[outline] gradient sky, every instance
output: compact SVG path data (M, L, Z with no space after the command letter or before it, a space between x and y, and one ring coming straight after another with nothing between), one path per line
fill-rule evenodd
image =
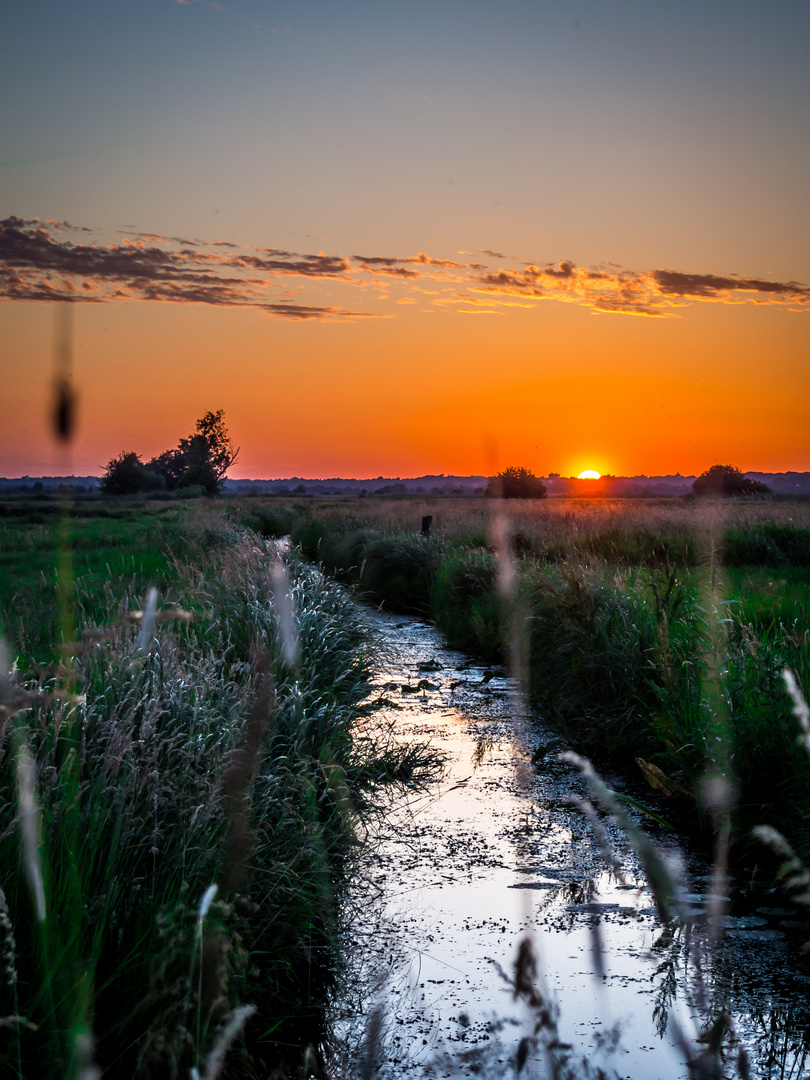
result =
M539 472L694 473L725 461L753 471L810 470L807 406L810 399L810 5L803 0L683 2L584 0L580 2L296 2L177 0L26 0L5 10L0 149L0 323L5 407L0 435L0 475L65 472L47 425L56 302L69 298L73 313L73 376L80 399L80 425L67 472L96 473L122 449L151 456L176 443L206 410L222 408L241 455L233 477L409 475L484 472L516 462Z

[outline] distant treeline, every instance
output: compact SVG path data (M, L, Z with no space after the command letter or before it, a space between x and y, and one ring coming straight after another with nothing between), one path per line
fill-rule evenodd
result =
M356 495L379 496L413 495L438 496L481 496L486 490L487 478L483 476L426 475L414 478L385 478L359 480L336 478L317 480L298 478L271 480L226 480L224 487L226 493L288 496L303 495ZM636 476L632 477L604 476L599 480L581 480L552 473L548 476L540 476L550 496L587 497L659 497L691 494L695 476ZM776 494L810 494L810 472L767 473L746 472L747 477L766 484Z
M224 494L295 496L317 495L376 496L418 495L431 496L479 496L484 494L487 482L484 476L458 476L437 474L412 478L386 477L358 480L347 478L312 479L303 478L238 480L226 479L222 487ZM550 496L587 497L664 497L690 494L695 477L682 475L621 477L605 475L599 480L582 480L553 473L542 478ZM24 494L53 493L59 490L85 494L98 493L101 478L94 476L25 476L18 478L0 478L0 492ZM747 477L767 484L775 494L810 495L810 472L795 472L781 473L746 472Z

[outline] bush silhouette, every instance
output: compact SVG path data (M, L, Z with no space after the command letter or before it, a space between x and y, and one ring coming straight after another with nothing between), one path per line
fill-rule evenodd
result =
M714 465L694 481L692 487L694 493L698 495L737 496L770 493L771 489L765 484L747 477L734 465Z
M144 465L137 453L131 451L121 453L118 457L111 460L106 467L105 474L101 481L101 491L105 494L122 495L159 490L166 487L163 477L156 471Z
M488 479L486 491L487 497L516 498L527 498L538 499L547 497L547 490L543 482L525 467L509 466L503 471Z

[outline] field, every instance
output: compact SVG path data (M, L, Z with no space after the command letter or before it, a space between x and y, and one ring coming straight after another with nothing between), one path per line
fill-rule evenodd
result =
M309 1043L319 1044L321 1005L335 964L333 918L357 824L380 804L382 786L426 778L437 763L428 749L401 748L377 723L367 700L373 645L347 593L311 568L316 561L341 585L378 604L433 618L451 644L513 669L538 714L557 725L577 748L648 783L648 811L725 837L739 861L753 851L752 826L776 826L805 859L810 853L810 764L782 671L788 666L806 689L810 683L810 502L777 499L496 502L480 499L248 499L182 505L109 499L7 501L0 517L0 618L9 661L0 700L0 796L7 820L0 838L0 944L4 960L0 1017L11 1035L0 1050L3 1073L16 1077L115 1076L215 1076L228 1050L228 1076L288 1075ZM264 540L290 535L298 550L281 559ZM423 515L432 515L431 537L419 535Z

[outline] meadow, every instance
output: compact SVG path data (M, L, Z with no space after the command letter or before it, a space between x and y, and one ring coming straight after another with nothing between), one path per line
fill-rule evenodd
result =
M701 793L707 777L723 777L729 811L733 807L734 852L742 858L751 852L751 827L762 824L779 828L804 856L810 854L810 793L800 731L781 673L789 667L805 688L810 682L810 501L770 498L738 499L587 500L379 499L245 502L239 511L265 536L290 532L303 554L366 597L393 610L419 612L435 620L450 643L495 663L509 661L542 719L556 724L575 746L598 760L644 778L655 801L694 830L712 832L712 816ZM430 538L419 535L422 515L433 515Z
M0 926L0 1073L17 1077L217 1077L226 1061L229 1076L288 1075L323 1042L323 1002L338 959L334 942L338 897L358 823L378 812L385 785L415 781L435 764L428 750L399 748L367 699L373 648L361 616L344 592L294 556L279 553L209 506L171 508L134 502L89 500L78 504L8 502L1 522L3 648L0 694Z

